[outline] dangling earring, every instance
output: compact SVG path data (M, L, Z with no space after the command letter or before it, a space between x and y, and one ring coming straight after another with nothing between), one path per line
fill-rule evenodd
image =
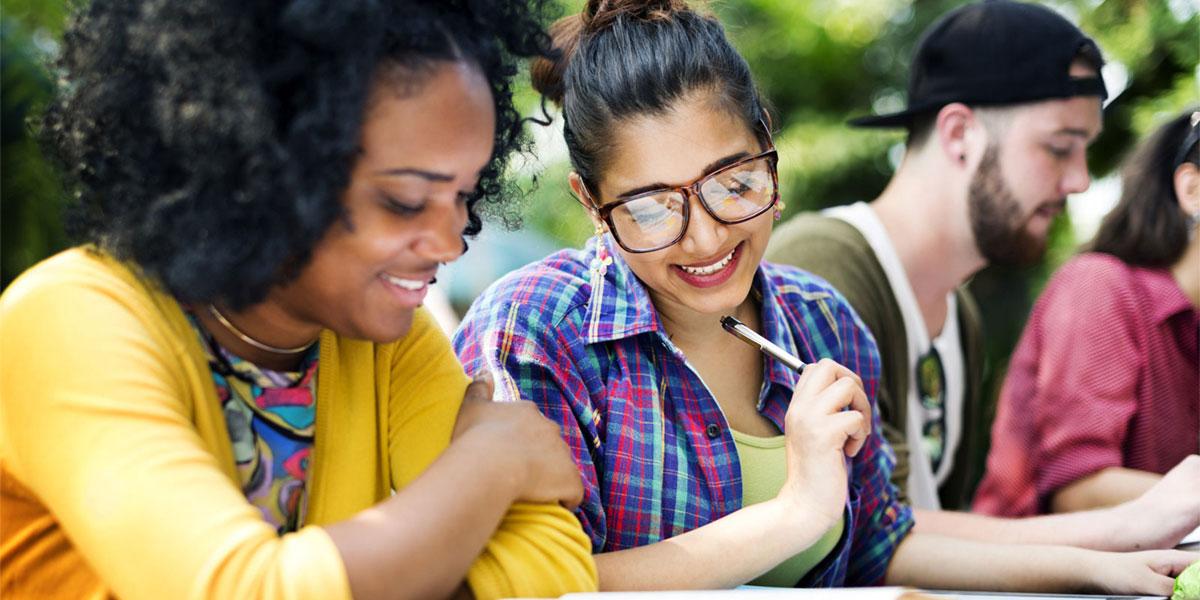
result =
M595 254L589 266L592 273L593 278L602 277L606 274L608 266L612 264L612 257L608 255L605 243L603 238L604 230L602 226L597 224L594 231L594 236L596 248Z
M773 216L775 221L781 220L783 212L786 208L786 204L781 200L776 202Z

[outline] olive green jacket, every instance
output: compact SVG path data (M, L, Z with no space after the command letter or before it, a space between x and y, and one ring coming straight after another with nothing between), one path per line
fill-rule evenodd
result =
M766 260L800 267L824 278L843 294L873 334L879 347L882 363L877 402L886 438L896 453L897 463L892 480L908 502L909 444L905 437L907 418L907 393L910 376L906 332L903 317L882 266L868 242L856 227L842 220L810 213L798 215L776 229L768 247ZM962 433L949 477L938 490L943 509L968 509L985 462L993 408L985 405L982 389L984 358L981 321L977 305L964 286L956 291L960 333L966 375Z

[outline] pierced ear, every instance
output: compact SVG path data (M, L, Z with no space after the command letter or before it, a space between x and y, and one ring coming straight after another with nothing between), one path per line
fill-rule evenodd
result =
M935 134L941 150L946 160L953 164L966 166L968 157L972 155L972 147L974 143L976 119L973 111L963 103L951 103L940 109L937 115L935 126Z
M604 228L604 224L599 216L597 203L588 190L580 175L573 171L568 174L568 183L577 201L588 212L589 216L597 228Z

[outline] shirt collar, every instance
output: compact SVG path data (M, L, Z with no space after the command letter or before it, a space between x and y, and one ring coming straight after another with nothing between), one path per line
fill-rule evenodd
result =
M1155 324L1160 324L1183 312L1196 310L1191 302L1172 275L1168 269L1134 267L1134 271L1142 286L1149 298L1152 309L1151 316Z
M591 286L589 299L585 314L585 330L588 344L612 341L652 331L659 331L661 326L657 313L647 291L618 252L614 250L615 244L609 234L602 237L592 237L584 249L585 255L590 256L589 271Z
M760 295L762 336L781 347L798 354L802 346L797 339L795 331L789 323L784 294L786 290L761 263L755 277L753 292ZM767 381L793 389L798 380L799 374L783 363L765 355ZM807 363L813 359L810 357L798 356Z
M584 251L590 256L590 272L593 283L585 316L587 343L592 344L612 341L662 329L658 314L645 287L614 248L615 243L609 234L601 238L591 238ZM800 347L788 319L781 293L785 291L760 264L756 271L752 292L760 297L762 335L782 348L795 349ZM799 375L779 361L766 356L768 382L794 387ZM598 244L612 261L603 266L596 251Z

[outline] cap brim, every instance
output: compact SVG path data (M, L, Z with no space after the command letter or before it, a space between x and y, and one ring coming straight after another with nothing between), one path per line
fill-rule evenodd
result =
M875 128L892 128L907 127L921 111L906 110L906 111L882 115L857 117L846 122L852 127Z

